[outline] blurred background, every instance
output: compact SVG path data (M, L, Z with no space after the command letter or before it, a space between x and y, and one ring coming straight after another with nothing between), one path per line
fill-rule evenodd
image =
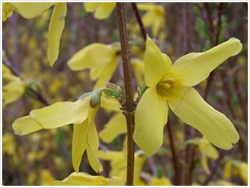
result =
M140 184L153 185L247 185L248 129L247 125L248 103L248 66L247 62L248 46L248 10L247 3L156 3L155 5L160 10L156 15L155 19L163 19L162 26L157 33L153 33L153 26L146 24L146 31L156 42L163 52L169 55L173 62L180 57L189 52L202 52L233 37L240 39L243 45L243 49L239 55L232 57L216 69L207 80L195 87L209 104L226 115L233 122L240 136L239 142L235 144L232 150L226 151L211 146L202 139L202 135L190 126L186 125L170 112L168 125L164 129L164 144L158 153L151 157L144 160L140 172ZM79 71L71 71L66 63L77 51L90 44L96 42L106 44L119 42L119 34L115 9L108 19L101 20L95 19L92 13L86 13L82 3L68 3L64 29L61 40L59 58L51 69L47 57L47 46L48 26L53 8L46 10L39 16L33 19L25 19L15 12L3 24L2 41L4 57L13 66L24 80L18 82L25 82L25 87L19 83L12 84L15 89L9 95L14 95L14 100L7 102L3 95L2 122L2 179L4 185L49 185L55 180L62 180L74 171L71 160L72 124L58 129L43 130L24 136L15 136L11 126L15 119L29 114L31 110L38 109L50 104L61 101L74 101L84 93L92 90L95 83L89 76L89 70ZM126 4L129 39L132 43L132 58L143 59L144 40L140 31L131 3ZM115 112L108 112L104 109L100 109L96 118L96 125L99 132L104 129L104 125L114 116ZM121 151L123 147L124 135L121 135L109 144L100 141L101 147L113 151ZM119 56L117 63L117 69L109 81L122 86L121 61ZM89 164L85 153L81 164L80 171L95 175ZM108 177L112 167L109 161L102 160L104 170L101 175ZM134 68L134 83L139 83L143 70ZM141 17L148 13L148 10L143 10L138 6ZM214 149L208 151L203 147L202 142ZM11 79L3 78L3 88ZM3 71L13 74L11 70L3 66Z

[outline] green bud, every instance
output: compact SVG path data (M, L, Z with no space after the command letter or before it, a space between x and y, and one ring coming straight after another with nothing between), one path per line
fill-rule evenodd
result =
M97 106L99 104L100 104L101 97L102 95L102 91L100 90L96 90L98 91L92 92L93 93L91 98L90 101L90 106L93 108Z

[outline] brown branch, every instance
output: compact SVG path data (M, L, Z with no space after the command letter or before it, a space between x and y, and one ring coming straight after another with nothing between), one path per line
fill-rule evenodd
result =
M138 23L143 37L146 42L146 31L143 23L138 9L137 4L133 2L132 4L131 2L133 9L134 13L136 17Z
M121 49L123 65L124 80L125 92L125 97L123 103L123 107L124 111L123 112L126 118L127 126L127 174L126 185L133 185L134 165L134 143L133 139L134 123L134 112L135 106L134 108L133 92L132 71L130 60L130 51L129 47L127 30L126 25L126 16L125 12L124 3L117 3L117 10L118 22L120 38L121 45Z
M7 58L3 55L2 59L4 64L11 70L11 72L22 80L24 80L20 73L18 71L7 59ZM32 93L38 101L39 101L43 104L47 106L49 105L49 103L41 93L39 93L30 87L31 88L28 88Z
M168 119L168 122L166 126L167 127L167 131L169 136L168 138L169 138L170 145L172 156L172 160L174 168L175 173L174 175L174 179L175 185L180 185L180 176L179 171L178 158L176 154L175 148L174 141L172 133L171 124L170 126L170 122Z

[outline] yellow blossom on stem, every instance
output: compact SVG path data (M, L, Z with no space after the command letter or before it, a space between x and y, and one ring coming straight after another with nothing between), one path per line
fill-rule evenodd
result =
M169 57L161 52L154 42L147 35L146 50L144 58L145 68L145 84L149 87L145 92L139 102L135 112L135 126L134 139L137 145L150 156L157 152L163 142L163 129L167 122L168 109L170 108L174 114L187 124L193 126L213 144L222 149L228 150L232 148L232 143L236 143L240 138L234 126L228 118L205 102L199 94L193 87L208 77L211 72L224 61L230 57L238 54L242 48L241 42L237 38L232 38L225 42L203 53L190 53L176 60L173 66Z
M97 43L93 43L83 48L74 54L72 58L68 61L68 65L70 69L74 71L78 71L88 69L90 69L90 76L91 80L97 80L96 85L95 83L94 89L100 88L105 86L104 83L109 81L111 78L117 66L117 62L116 62L118 57L119 47L118 47L114 45L108 45Z
M94 17L97 19L104 19L108 17L109 17L113 10L114 10L115 6L116 3L114 2L102 2L104 3L99 2L93 3L95 2L84 2L83 4L86 11L89 12L94 12Z
M43 129L51 129L60 127L66 125L70 124L74 124L74 128L72 146L72 161L75 172L79 172L79 168L84 151L86 150L89 162L94 171L99 172L103 170L102 166L97 156L97 153L99 145L99 141L97 132L95 126L94 119L99 108L99 101L95 105L95 101L93 97L95 94L81 98L75 102L59 102L52 105L44 108L31 111L29 115L18 119L14 121L12 125L15 135L24 135Z
M165 15L164 11L164 7L159 5L156 5L152 3L140 3L142 4L138 4L138 9L145 11L147 11L147 12L142 18L143 23L145 26L146 27L152 26L153 32L153 36L157 36L162 28L165 26L165 20L164 15Z

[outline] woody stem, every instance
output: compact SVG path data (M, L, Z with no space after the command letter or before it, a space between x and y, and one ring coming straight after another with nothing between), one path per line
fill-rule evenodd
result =
M123 64L124 82L125 90L124 97L124 112L123 112L126 118L127 126L127 174L126 185L133 185L134 163L134 143L133 139L134 123L134 109L135 109L133 97L133 91L132 72L130 60L130 51L129 47L127 30L126 25L126 16L124 7L124 3L116 3L117 5L117 10L118 22L120 38L121 46L122 60Z

